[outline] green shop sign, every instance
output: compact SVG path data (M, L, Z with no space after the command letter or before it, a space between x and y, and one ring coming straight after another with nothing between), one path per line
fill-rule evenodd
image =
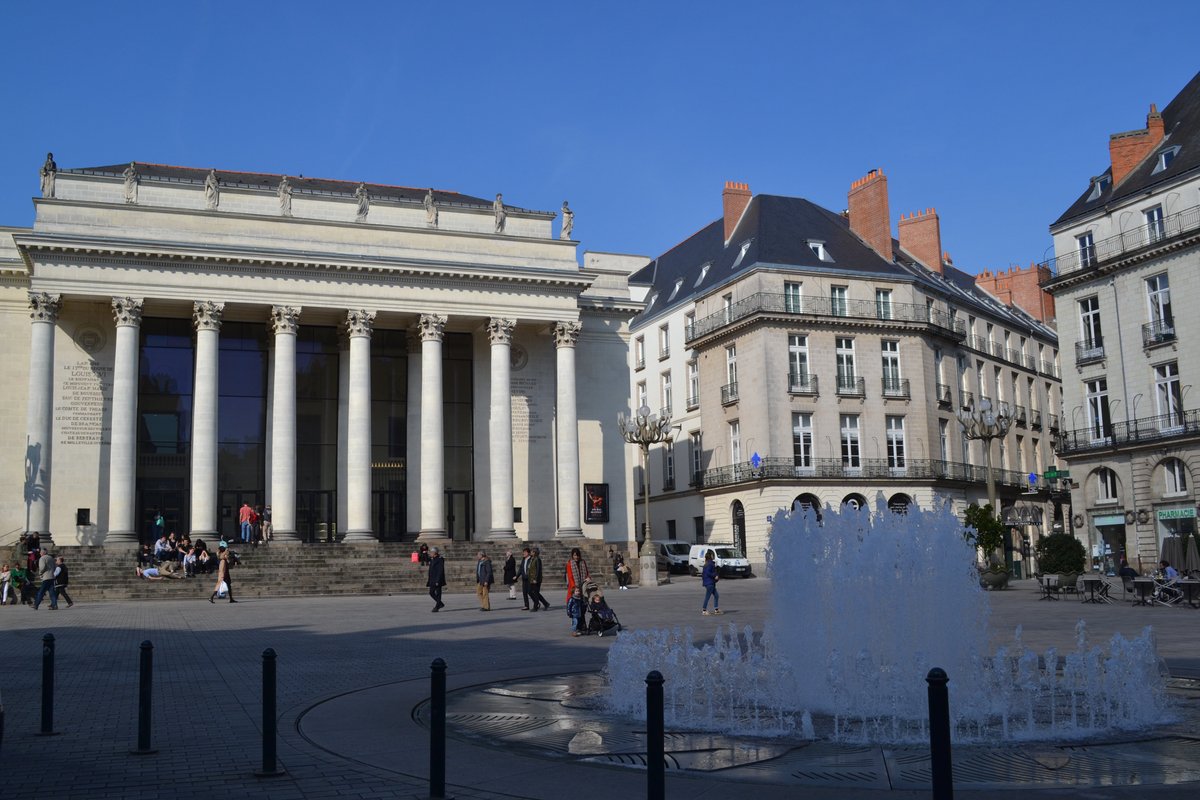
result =
M1160 509L1156 512L1158 520L1175 519L1187 519L1196 518L1198 511L1193 507L1182 508Z

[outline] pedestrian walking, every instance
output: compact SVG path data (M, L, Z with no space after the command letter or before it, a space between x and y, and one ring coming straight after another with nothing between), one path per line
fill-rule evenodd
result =
M537 612L539 605L543 606L546 610L550 610L550 605L545 599L540 590L543 577L543 569L539 548L533 547L527 569L529 592L529 596L533 603L531 611Z
M494 573L491 561L486 552L480 551L477 557L476 573L477 579L477 585L476 589L481 611L490 611L490 588L494 581Z
M503 580L509 591L508 600L516 600L517 562L511 550L507 550L505 556L505 561L503 567Z
M523 606L523 611L530 611L530 596L529 591L528 568L531 557L531 551L529 547L524 547L522 553L522 558L517 564L517 576L521 583Z
M576 588L582 594L587 583L591 581L589 569L586 562L583 558L580 548L571 548L566 570L567 590L566 601L570 600L575 594Z
M220 593L221 585L224 581L229 603L237 602L234 598L232 590L232 581L231 576L232 568L236 561L228 547L227 542L221 540L218 547L218 560L217 579L214 591L210 597L210 603L214 603Z
M705 561L702 573L702 584L705 589L705 596L702 608L702 615L718 615L722 614L719 608L719 597L716 586L719 579L719 571L715 563L713 550L709 549L705 555ZM708 612L708 603L711 597L714 607L712 612Z
M47 552L42 552L38 559L37 568L39 579L41 583L34 600L33 607L37 611L44 596L49 593L50 599L50 610L58 610L57 595L54 584L54 573L55 565L53 557Z
M54 583L57 594L66 600L68 609L73 606L73 601L68 592L69 580L69 570L63 556L57 556L54 574Z
M436 602L432 611L437 612L446 605L442 602L442 588L446 585L444 560L438 547L431 547L430 552L430 558L427 576L427 583L430 597Z

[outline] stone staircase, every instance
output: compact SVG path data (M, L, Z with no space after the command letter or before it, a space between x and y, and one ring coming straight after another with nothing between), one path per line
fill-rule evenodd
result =
M368 544L329 544L234 546L242 562L233 572L235 598L336 595L383 595L405 593L425 594L426 569L410 560L417 547L412 541ZM52 550L65 557L71 573L70 593L77 602L102 600L207 598L212 592L216 574L177 580L148 581L137 577L135 551L114 548L62 546ZM565 567L571 547L581 547L594 580L607 590L616 586L605 541L586 540L574 542L545 541L532 543L541 549L545 578L543 592L554 606L560 604L565 586ZM505 551L511 549L519 559L524 542L509 545L480 542L445 542L437 544L446 560L447 592L474 592L476 553L484 549L492 559L496 580L492 593L503 592L502 575ZM619 545L629 560L626 542Z

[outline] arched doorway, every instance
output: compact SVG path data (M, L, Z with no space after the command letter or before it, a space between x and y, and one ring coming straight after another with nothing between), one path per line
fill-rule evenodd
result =
M745 513L743 503L736 499L732 504L732 516L733 544L742 554L746 553Z
M858 511L867 507L867 500L863 495L856 493L851 493L844 497L841 503L842 506L849 506L852 511Z
M797 513L802 516L806 513L811 513L819 524L822 520L822 509L818 498L814 494L808 493L798 495L793 501L792 506L793 513Z
M896 493L888 501L888 507L891 512L902 514L906 513L913 501L909 495L902 493Z

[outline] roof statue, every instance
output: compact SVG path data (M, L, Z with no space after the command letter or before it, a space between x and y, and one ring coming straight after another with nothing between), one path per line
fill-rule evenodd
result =
M564 200L561 210L562 218L562 224L559 238L562 240L567 240L571 239L574 223L574 212L570 209L566 200Z
M493 208L495 216L495 233L503 233L505 229L506 215L502 194L497 193L496 198L493 204Z
M355 196L357 203L357 210L356 221L361 222L365 222L369 213L370 207L370 197L364 182L360 183L355 191Z
M438 209L435 202L432 188L430 188L425 195L423 203L426 215L426 223L428 227L435 228L438 226Z
M205 178L204 189L206 208L213 211L219 207L219 181L217 176L215 170L211 170Z
M277 190L281 215L287 217L292 217L292 188L287 176L283 176Z
M46 161L40 169L41 187L42 198L54 198L57 165L53 159L53 153L47 153Z
M123 172L125 202L129 204L136 204L138 200L138 188L139 176L133 161L129 165Z

